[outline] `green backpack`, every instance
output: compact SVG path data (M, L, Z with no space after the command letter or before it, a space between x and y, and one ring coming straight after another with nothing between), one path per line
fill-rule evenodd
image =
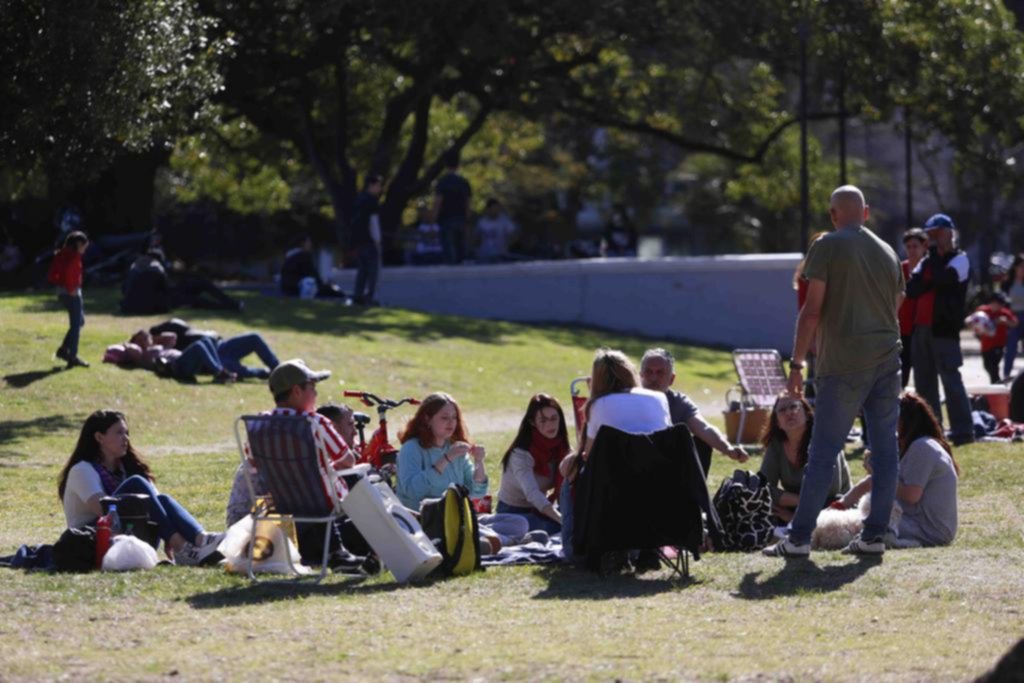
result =
M430 538L442 556L442 562L433 572L445 576L460 576L482 570L479 547L480 535L476 512L466 487L452 483L440 498L426 499L421 503L421 525L425 534Z

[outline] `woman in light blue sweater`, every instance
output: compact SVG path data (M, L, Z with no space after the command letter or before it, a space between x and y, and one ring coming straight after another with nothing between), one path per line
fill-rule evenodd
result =
M399 437L402 444L398 457L398 481L397 494L404 505L417 511L423 499L441 496L451 483L463 484L474 498L485 495L488 488L488 479L484 466L485 450L483 446L468 444L468 436L458 404L446 393L434 393L423 400L415 414Z

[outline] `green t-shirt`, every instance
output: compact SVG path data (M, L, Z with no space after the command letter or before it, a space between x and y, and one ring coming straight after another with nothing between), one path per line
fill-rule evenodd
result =
M838 229L824 236L812 245L807 255L804 274L808 279L824 281L826 288L817 334L816 376L841 375L865 370L876 366L899 354L901 346L897 313L899 295L904 291L905 283L899 260L892 248L865 227Z

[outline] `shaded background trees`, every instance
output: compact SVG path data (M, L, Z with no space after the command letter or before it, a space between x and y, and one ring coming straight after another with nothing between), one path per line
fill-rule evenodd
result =
M955 0L933 2L684 0L472 2L203 0L74 4L58 15L39 0L1 0L0 63L3 75L0 116L0 200L43 206L34 220L20 218L21 233L44 232L53 210L64 201L82 201L92 230L146 230L155 218L217 239L220 224L239 221L265 251L281 247L288 234L303 229L344 247L350 205L365 172L383 173L389 182L383 205L384 231L394 241L437 179L445 151L460 151L479 200L500 194L526 229L528 246L556 251L586 226L577 217L623 202L645 232L665 235L683 252L791 250L800 246L798 85L802 25L807 46L810 195L815 226L823 223L826 192L843 178L865 185L884 201L879 217L890 235L906 223L908 196L924 207L956 211L967 236L989 251L999 246L1018 209L1024 48L1012 14L1003 4ZM870 130L889 148L910 139L914 168L909 192L895 156L865 154L854 138Z

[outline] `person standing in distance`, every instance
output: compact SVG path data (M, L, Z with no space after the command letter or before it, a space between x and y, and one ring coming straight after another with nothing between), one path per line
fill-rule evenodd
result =
M970 263L965 253L956 247L954 234L955 226L951 218L944 214L936 214L926 221L924 229L931 242L928 252L913 271L907 285L907 296L920 300L932 296L932 321L930 326L917 326L914 331L913 342L914 381L916 393L927 401L942 425L942 413L938 385L940 378L944 389L953 445L957 446L974 442L972 411L960 370L963 360L960 344L960 332L966 312L966 296L970 273Z
M461 263L464 257L465 243L465 229L470 215L469 204L471 196L471 186L465 178L458 174L459 154L455 151L449 151L444 155L445 174L437 183L433 208L434 221L439 225L444 261L447 265Z
M352 214L352 246L356 249L357 261L357 270L353 302L359 305L374 306L379 305L375 298L376 287L379 275L382 252L381 247L382 240L379 216L379 200L383 187L383 178L379 175L368 175L365 181L364 189L355 199Z
M830 486L839 453L858 413L863 409L872 450L874 478L873 506L861 533L843 550L847 553L881 555L885 549L884 538L896 492L898 468L897 426L901 385L900 362L901 346L897 311L903 299L904 279L900 262L893 249L863 225L870 214L861 190L845 184L831 194L830 214L835 230L815 242L807 256L805 274L809 281L807 300L799 313L787 390L796 397L803 396L803 366L813 337L817 340L816 414L799 501L786 538L762 552L773 557L808 557L811 537Z

